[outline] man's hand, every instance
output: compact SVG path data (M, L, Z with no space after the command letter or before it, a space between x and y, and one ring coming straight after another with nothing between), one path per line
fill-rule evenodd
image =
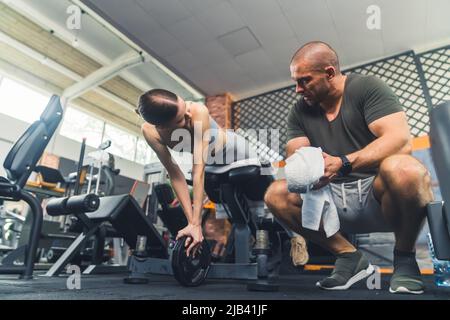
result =
M314 185L313 190L316 190L321 188L328 184L332 179L338 175L338 172L342 166L342 161L340 157L336 157L326 154L328 153L322 152L323 157L324 161L324 175L320 178L319 182Z
M342 158L338 157L331 156L324 152L322 152L325 164L324 167L324 177L328 178L328 180L331 180L338 175L338 172L341 168L343 164L341 159Z
M320 189L330 183L330 181L327 177L323 176L319 179L319 180L312 188L312 190L316 190Z
M190 256L191 251L194 257L195 256L197 251L201 244L203 240L203 234L201 225L189 224L186 227L180 230L179 231L177 235L176 240L180 239L181 237L186 236L187 238L185 244L187 248L187 256Z

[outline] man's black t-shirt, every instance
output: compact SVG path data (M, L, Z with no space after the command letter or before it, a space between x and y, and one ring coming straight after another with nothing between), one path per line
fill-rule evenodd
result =
M372 122L384 116L397 112L404 111L396 95L383 81L376 77L357 74L349 74L346 79L341 107L338 116L332 121L327 120L324 110L318 105L308 106L302 98L290 110L287 121L287 141L299 137L306 136L313 147L321 147L323 151L333 156L347 155L362 149L376 139L373 133L369 130L368 125ZM348 177L336 178L332 181L339 183L368 177L377 174L379 168L372 168L350 173Z

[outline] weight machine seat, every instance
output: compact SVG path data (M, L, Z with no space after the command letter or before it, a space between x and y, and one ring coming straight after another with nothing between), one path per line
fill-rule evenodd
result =
M35 167L35 172L41 174L42 178L42 182L53 184L61 183L64 184L65 180L60 171L57 169L45 166L39 165Z
M87 217L94 222L102 222L106 221L110 222L113 227L124 239L131 249L135 249L138 235L147 236L147 246L156 255L163 258L167 257L166 245L164 240L148 218L144 213L134 198L128 194L111 196L102 197L99 208L95 212L86 213Z
M255 201L262 201L264 197L265 192L273 180L273 176L262 174L261 169L266 166L261 164L258 159L253 158L237 161L231 164L222 166L205 166L205 190L210 200L216 203L221 203L221 186L226 184L242 191L248 199Z
M260 161L256 158L252 158L250 159L245 159L236 161L230 164L224 165L209 165L205 166L205 173L216 174L220 174L228 172L233 169L252 166L261 167L261 165Z

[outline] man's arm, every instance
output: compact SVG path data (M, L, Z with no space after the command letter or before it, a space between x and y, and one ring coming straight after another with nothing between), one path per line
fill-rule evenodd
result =
M291 139L287 142L286 147L286 158L287 158L293 154L296 150L302 147L310 146L311 145L309 139L305 136L301 136L303 137L299 137Z
M290 156L298 149L302 147L309 146L311 145L309 139L308 139L304 129L301 117L299 114L301 109L298 103L292 107L289 111L288 116L286 121L287 131L287 135L288 141L286 145L286 159Z
M378 167L383 159L389 156L400 153L405 154L410 154L412 151L412 141L409 128L406 117L405 112L398 112L383 117L372 122L368 126L370 130L377 138L364 148L347 156L352 165L353 171L358 171L360 169Z
M369 129L377 138L362 149L353 153L346 155L352 165L352 171L358 171L362 169L378 167L383 159L389 156L396 154L410 154L412 150L411 136L405 113L403 111L387 115L376 120L369 124ZM324 152L325 166L325 172L324 177L331 179L335 177L342 165L342 160L338 157L328 155Z

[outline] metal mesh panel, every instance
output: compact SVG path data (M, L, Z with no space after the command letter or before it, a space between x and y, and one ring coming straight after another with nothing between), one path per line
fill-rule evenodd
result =
M406 53L347 70L343 73L353 72L368 75L374 75L385 81L396 94L405 110L411 130L412 136L418 136L427 134L429 130L429 126L428 107L425 100L425 96L421 84L419 74L414 57L414 53L411 51Z
M430 102L434 105L445 100L450 100L449 88L450 74L449 56L450 46L426 52L418 56L411 51L346 70L345 74L350 72L377 76L387 83L397 95L406 112L413 136L419 136L427 134L429 130L428 106ZM299 97L295 92L295 86L290 86L233 103L233 129L242 129L241 133L251 129L261 129L276 128L280 130L280 144L278 152L284 154L286 139L286 119L290 108L295 104ZM272 141L268 138L269 146Z
M279 150L274 150L275 152L284 154L287 130L286 129L286 120L290 107L296 103L299 97L295 92L295 87L291 86L285 88L267 93L233 103L233 125L234 129L241 129L240 134L246 136L244 132L253 129L259 131L259 129L269 129L274 128L279 130L279 140L280 138ZM270 134L267 140L269 146L274 146ZM263 152L260 157L269 157L271 156Z
M450 94L449 90L450 86L450 45L445 47L425 52L419 55L420 62L423 70L429 92L431 97L431 101L433 106L437 105L447 100L450 100Z
M239 127L236 131L236 133L247 139L250 143L250 144L256 151L261 162L266 163L270 163L282 160L283 158L280 153L275 151L279 149L277 146L270 145L270 141L279 141L278 137L272 137L270 130L268 133L265 129L263 130L244 130Z

